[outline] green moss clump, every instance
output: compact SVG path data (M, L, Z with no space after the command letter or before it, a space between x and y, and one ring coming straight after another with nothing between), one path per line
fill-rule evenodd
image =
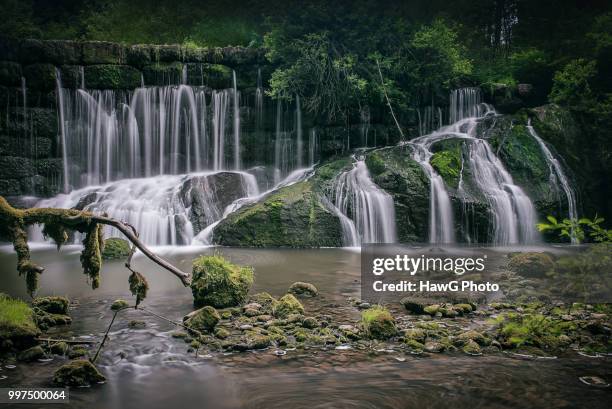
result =
M113 311L118 311L124 309L129 308L129 304L126 300L120 299L116 299L111 305L110 309Z
M367 156L365 162L367 166L369 171L374 175L378 175L384 172L386 169L385 163L381 155L377 152L374 152Z
M40 309L45 312L52 314L68 314L69 301L68 298L60 296L47 296L45 297L39 297L33 300L33 306Z
M433 154L432 158L430 160L430 164L443 179L448 186L456 189L458 186L460 178L462 165L462 156L460 146L458 145L451 149L440 151Z
M99 287L99 275L102 264L101 252L104 244L102 229L100 225L94 223L87 232L83 242L84 247L80 257L81 263L85 274L90 277L92 289L95 289Z
M128 241L120 238L109 238L104 241L104 248L102 254L102 260L122 259L126 259L130 254L131 250L130 245Z
M237 306L245 301L249 290L253 282L253 267L235 265L218 255L213 256L202 256L193 261L193 279L191 285L194 301L194 305L197 307L208 305L218 308L223 308Z
M28 346L34 344L34 339L38 336L40 332L35 323L32 309L23 301L10 298L3 294L0 294L0 349L11 349L13 346L19 349L23 346Z
M280 318L285 318L292 314L304 314L304 308L300 302L291 294L287 294L280 298L273 311L275 317Z
M141 84L141 76L139 71L133 67L124 65L93 65L85 67L85 83L88 88L103 89L133 89L139 87Z
M522 275L540 276L554 269L554 263L550 255L544 253L526 252L524 253L513 254L507 266L512 270Z
M318 290L313 284L304 282L295 282L289 288L288 292L297 295L303 295L307 296L314 297L318 295Z
M60 367L55 373L53 379L54 384L62 386L88 386L92 384L105 381L105 377L99 372L93 364L86 360L75 360Z
M393 337L397 332L394 319L390 312L384 306L374 306L362 312L361 323L365 332L370 338L384 340Z
M198 331L208 331L213 330L221 318L219 314L216 309L210 306L206 306L191 314L185 322L187 326Z
M521 315L517 313L507 313L501 315L495 319L498 332L497 337L504 347L515 348L526 346L531 346L543 349L556 349L566 343L563 339L567 336L571 337L572 333L576 331L577 328L575 323L564 321L539 314L529 314Z

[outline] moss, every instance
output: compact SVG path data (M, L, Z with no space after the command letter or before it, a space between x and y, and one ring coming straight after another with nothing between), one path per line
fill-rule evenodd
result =
M447 185L455 189L458 187L461 174L462 162L462 154L460 144L456 144L452 148L440 151L434 153L430 160L430 164L443 179Z
M422 351L424 348L424 344L416 340L412 339L407 339L405 342L405 343L408 347L409 348L416 351Z
M385 163L383 158L379 152L374 152L367 156L365 162L369 170L372 175L378 175L384 172L386 169Z
M480 354L481 350L480 346L476 342L472 340L468 340L462 348L462 351L468 354L474 355L476 354Z
M62 341L55 343L50 346L50 351L54 354L64 356L68 352L69 346L66 342Z
M80 258L84 272L90 279L92 289L95 289L99 287L99 275L102 264L101 252L103 245L102 229L100 225L94 224L87 232L83 242L83 249Z
M227 329L223 328L215 328L215 329L214 333L217 338L221 339L225 339L229 337L230 336L230 332Z
M511 270L526 276L541 276L550 271L553 270L554 263L550 255L544 253L527 252L523 253L518 253L511 256L508 266Z
M0 348L9 347L18 347L32 345L40 332L34 320L34 314L31 308L23 301L10 298L3 294L0 294Z
M92 65L86 66L84 71L85 77L85 83L87 88L102 89L122 89L131 90L141 86L141 75L139 71L133 67L125 65Z
M69 349L68 356L71 360L72 359L88 356L89 352L87 349L81 346L75 346Z
M396 335L397 331L394 319L390 312L385 308L381 306L374 306L362 312L361 321L364 331L370 338L384 340Z
M132 294L136 296L136 305L140 304L141 301L146 297L148 290L148 284L144 276L139 273L133 270L132 273L129 277L129 287Z
M70 303L68 298L60 296L49 296L45 297L39 297L33 300L33 306L42 310L48 313L55 314L68 314L68 308Z
M120 299L116 299L111 305L110 309L113 311L118 311L124 309L129 308L129 304L126 300Z
M280 189L265 197L259 202L246 206L222 220L215 230L214 241L219 244L234 246L263 247L333 247L342 245L342 232L339 219L323 203L320 195L311 181L304 181Z
M288 292L297 295L303 295L307 296L314 297L318 295L318 291L316 287L312 284L303 282L295 282L289 288Z
M131 250L130 245L128 241L120 238L109 238L104 241L104 246L102 254L102 260L122 259L126 259L130 254Z
M226 260L220 255L202 256L193 261L193 279L191 285L194 301L194 306L199 307L205 305L209 305L219 308L238 306L246 300L247 294L253 282L253 267L235 265Z
M210 306L206 306L196 311L186 320L185 324L189 327L198 331L208 331L213 330L221 318L216 309Z
M147 65L144 67L142 72L144 81L147 86L158 85L180 84L182 81L183 64L180 62L174 62L170 63L158 63Z
M75 360L60 367L55 373L53 379L54 384L62 386L89 386L89 385L105 381L105 377L99 372L93 364L86 360Z
M304 314L304 309L301 303L291 294L287 294L280 298L273 311L275 317L280 318L286 318L292 314Z
M17 360L25 362L32 362L45 357L45 352L41 346L37 344L37 346L32 347L22 351L17 355Z
M570 336L577 329L576 324L570 322L566 322L539 314L529 314L521 315L517 313L507 313L501 315L495 319L498 332L497 337L504 346L511 348L516 348L526 346L532 346L544 349L557 349L565 342L559 339L560 335Z

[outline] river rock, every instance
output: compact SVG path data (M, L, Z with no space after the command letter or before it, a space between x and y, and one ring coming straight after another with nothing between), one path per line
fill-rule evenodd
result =
M33 306L42 310L45 312L53 314L68 314L68 308L70 303L68 298L60 296L49 296L45 297L39 297L33 300Z
M114 238L109 238L104 241L104 245L102 253L102 257L104 260L125 259L128 257L131 251L130 244L127 240L113 237Z
M32 362L45 357L45 353L43 349L40 345L35 346L20 352L17 356L18 360L26 362Z
M482 353L479 344L472 340L468 340L465 344L462 349L463 352L473 355Z
M239 305L246 300L248 292L253 282L253 270L251 267L235 265L226 260L218 254L214 256L201 256L193 262L193 276L191 287L194 299L194 305L197 307L208 305L218 308L232 307Z
M364 331L369 337L374 339L385 340L397 334L397 329L395 325L395 321L392 315L386 308L379 306L374 306L362 312L362 317L361 321Z
M304 282L294 282L289 288L288 292L297 295L301 295L305 296L314 297L318 295L318 290L313 284Z
M301 315L304 313L304 309L301 303L291 294L286 294L279 300L275 307L273 311L274 316L278 318L287 318L291 314L297 314Z
M75 360L60 367L55 373L53 379L54 384L62 386L73 386L77 387L82 386L88 386L92 384L103 382L105 381L105 377L99 372L93 364L86 360Z
M552 270L555 264L549 254L544 253L526 252L524 253L518 253L511 256L508 266L511 270L525 276L530 276L541 277L546 273Z
M185 325L196 330L201 331L209 331L213 329L221 319L216 309L210 306L206 306L202 308L191 313L185 321L184 319Z
M424 344L424 348L426 352L436 353L443 352L445 348L443 344L439 342L435 341L429 341Z

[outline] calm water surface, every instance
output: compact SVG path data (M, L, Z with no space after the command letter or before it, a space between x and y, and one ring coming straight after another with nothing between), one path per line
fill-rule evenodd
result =
M401 351L314 349L290 351L278 358L272 349L243 353L194 356L183 341L170 337L175 326L139 311L123 311L99 360L99 367L107 378L107 384L71 390L69 407L88 409L119 408L288 408L551 408L608 408L612 397L612 390L590 387L578 381L580 376L594 375L612 380L610 357L590 359L572 353L554 360L523 360L500 354L472 357L461 354L407 355ZM356 323L360 313L347 302L348 297L359 297L360 254L353 251L340 249L300 250L265 250L186 248L158 248L157 252L185 271L189 271L193 259L198 255L219 252L234 262L254 266L256 274L253 292L266 291L277 297L283 295L291 283L299 280L311 282L319 288L321 296L304 302L308 314L331 314L339 322ZM110 303L117 298L133 299L128 292L127 271L120 262L105 262L101 287L95 291L90 290L79 263L80 247L70 246L59 251L46 246L33 249L33 259L47 268L41 277L41 295L65 295L78 302L71 312L75 322L70 328L61 330L61 334L99 338L111 319ZM143 306L177 321L192 310L190 289L182 287L178 280L144 258L137 256L134 265L149 278L150 292ZM63 362L58 358L51 362L27 364L18 363L14 370L2 366L0 387L29 386L48 386L54 370ZM25 298L25 284L15 271L15 257L9 246L0 249L0 291ZM146 329L129 329L126 324L133 319L146 320Z

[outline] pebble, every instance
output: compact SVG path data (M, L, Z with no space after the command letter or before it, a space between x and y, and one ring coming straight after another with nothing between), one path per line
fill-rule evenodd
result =
M283 350L275 350L274 353L276 356L282 356L287 354L287 351Z
M343 344L344 345L339 345L334 348L337 350L349 350L353 348L349 345Z
M244 324L239 327L240 330L248 330L253 329L253 325L248 324Z

